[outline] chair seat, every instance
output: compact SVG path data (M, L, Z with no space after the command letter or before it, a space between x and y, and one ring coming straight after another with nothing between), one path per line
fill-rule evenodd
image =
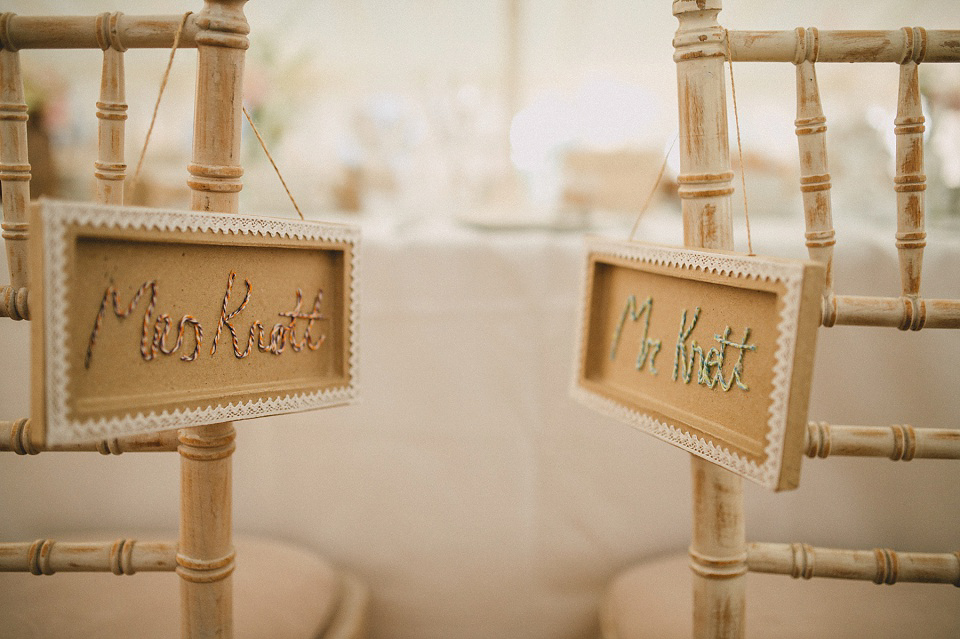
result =
M140 573L130 576L117 576L107 573L60 573L50 576L35 576L28 573L0 573L0 639L85 639L91 637L166 639L180 636L179 617L179 578L173 573ZM359 639L365 636L365 620L368 596L365 587L353 576L336 570L322 558L305 550L274 541L238 535L234 540L237 557L233 580L234 638L239 639ZM141 539L170 539L170 535L137 535ZM77 537L60 536L62 540L79 541ZM116 536L102 535L95 538L108 539Z
M907 583L879 586L870 582L830 579L797 580L788 576L748 573L746 577L746 637L788 639L828 638L875 639L912 637L955 639L960 636L960 589L948 585ZM692 585L688 557L683 553L638 565L618 575L605 594L600 612L603 639L688 639L692 637Z

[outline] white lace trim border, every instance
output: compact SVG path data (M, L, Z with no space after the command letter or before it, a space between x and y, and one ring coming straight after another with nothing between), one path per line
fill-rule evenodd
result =
M779 482L787 423L787 416L796 347L804 268L802 263L783 260L769 260L761 257L704 252L691 249L613 240L608 238L587 238L582 286L579 334L571 394L577 401L600 413L631 425L640 430L688 451L770 489L776 488ZM782 296L773 374L773 388L770 396L764 462L758 463L715 443L580 386L578 382L583 363L589 306L586 297L592 255L629 260L657 266L676 267L737 278L748 278L782 283L785 290Z
M360 232L357 226L247 215L211 213L41 200L44 261L45 380L47 440L51 443L65 443L117 436L137 434L337 406L354 402L358 398L359 255ZM68 418L67 401L68 361L61 355L67 351L65 300L67 229L72 226L247 235L345 243L351 246L350 308L349 313L350 336L347 385L303 393L294 393L244 402L213 405L203 408L156 412L142 412L122 417L76 420Z

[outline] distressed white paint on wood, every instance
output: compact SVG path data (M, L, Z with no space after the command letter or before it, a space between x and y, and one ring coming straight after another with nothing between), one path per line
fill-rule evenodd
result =
M176 452L179 444L177 432L173 430L147 434L112 438L95 441L55 445L39 445L31 435L31 421L28 417L13 421L0 421L0 452L10 451L20 455L34 455L43 452L89 452L96 451L104 455L118 455L130 452Z
M117 24L121 14L102 14L98 19L97 33L103 53L100 99L97 104L98 132L98 158L95 164L95 175L97 183L97 198L98 203L119 205L123 204L124 179L127 166L124 161L124 128L127 112L123 58L124 49L118 37Z
M672 7L679 24L674 41L678 88L680 171L678 178L684 227L684 246L733 250L733 243L730 195L733 191L733 173L730 166L725 99L724 32L716 19L721 6L720 0L677 0Z
M225 423L180 431L181 481L181 507L177 572L181 578L181 638L186 639L213 637L229 639L233 636L233 604L231 575L235 566L232 539L232 456L235 432L231 423ZM241 186L240 146L243 65L249 29L243 11L244 0L207 0L196 21L200 30L195 37L198 49L197 85L195 103L193 158L189 168L193 210L236 214Z
M823 318L834 318L834 325L846 325L900 328L902 330L919 330L923 328L960 328L960 299L941 299L901 297L877 297L846 295L833 295L827 301L828 308L824 309Z
M902 29L865 31L845 30L820 30L818 62L901 62L908 50L912 52L913 43L906 40ZM731 53L734 61L790 62L794 60L795 50L795 36L793 31L730 30ZM927 30L925 62L960 62L960 30L932 30Z
M26 316L27 296L19 290L27 285L26 254L16 248L26 238L29 168L26 157L26 112L16 50L20 48L100 48L105 50L101 120L110 120L122 111L121 50L131 47L170 47L182 16L131 18L118 14L89 17L20 17L9 14L0 15L0 126L4 126L0 162L0 179L4 180L4 218L12 285L3 290L3 309L7 316ZM234 429L229 422L178 432L181 465L181 518L176 570L181 577L181 636L232 638L232 573L234 565L231 531L231 457L234 447ZM239 161L243 60L249 30L241 8L246 0L207 0L202 12L187 19L179 47L199 47L193 163L190 168L194 210L236 213L241 171ZM102 129L98 171L102 182L119 176L123 148L118 128L107 121ZM119 191L103 185L99 198L116 202ZM58 545L41 542L32 555L41 557L44 547L53 552ZM10 447L30 448L15 441L23 434L23 430L10 436ZM57 569L55 562L37 566L41 573ZM61 550L77 550L77 546L60 546Z
M924 195L925 187L923 135L925 118L922 113L918 66L923 59L926 47L926 32L919 28L904 28L903 33L907 44L901 61L897 112L895 120L896 150L896 174L894 179L897 205L897 227L896 242L900 264L902 293L905 298L915 301L919 298L923 251L926 244L926 234L924 228Z
M0 287L0 317L7 317L15 320L30 319L29 304L29 291L27 287L17 288L8 285Z
M25 100L18 53L3 36L3 31L9 20L9 14L3 14L0 18L0 83L0 180L2 184L2 200L3 210L2 235L6 248L11 287L16 291L15 298L22 295L18 289L24 289L28 283L27 252L28 222L30 195L30 169L27 146L27 106ZM17 312L17 316L10 316L20 320L19 306L9 305L8 310Z
M810 422L805 433L805 453L808 457L849 456L885 457L897 461L909 461L913 459L960 459L960 429L936 428L914 428L910 425L870 426L831 425L824 422Z
M102 15L97 16L20 16L11 14L3 32L10 47L14 49L90 49L103 48L101 23ZM135 48L153 48L168 49L172 47L175 35L183 15L143 16L131 16L118 13L111 31L112 36L122 49ZM196 13L187 18L178 47L183 48L192 48L196 46L195 37L198 31L197 17Z
M153 541L140 541L128 538L109 542L63 542L50 539L42 539L31 542L0 544L0 572L30 572L35 575L52 575L59 572L111 572L116 575L132 575L138 572L173 572L176 568L176 544L171 542Z
M796 32L797 43L794 61L796 68L796 114L795 127L798 140L800 164L800 188L802 195L806 227L806 242L810 258L823 264L826 269L826 277L824 291L824 309L833 308L828 303L833 293L833 254L835 242L830 191L831 187L826 144L826 119L822 109L814 62L819 51L819 33L817 29L806 29L798 28ZM823 325L832 325L837 319L824 313Z
M674 0L673 11L679 24L674 41L678 88L680 171L678 178L684 228L684 246L697 248L733 250L733 239L730 195L733 191L728 141L724 65L725 56L724 31L716 18L723 5L720 0ZM743 523L742 478L701 458L691 455L694 509L693 539L690 549L691 564L694 568L694 633L696 637L723 639L743 638L744 634L744 579L746 553Z
M891 585L898 582L917 582L951 584L960 587L960 551L952 553L925 553L899 552L888 549L852 550L814 547L804 544L749 543L746 561L751 572L783 574L805 579L824 577L872 581L877 584Z

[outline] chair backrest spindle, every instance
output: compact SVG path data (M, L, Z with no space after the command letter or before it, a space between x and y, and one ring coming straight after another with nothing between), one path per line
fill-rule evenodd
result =
M98 158L95 164L95 175L97 183L97 201L106 204L123 205L123 182L126 170L124 159L124 133L127 114L123 57L125 49L117 37L117 25L121 13L104 13L98 17L97 34L103 53L100 98L97 104L98 130Z
M31 172L28 158L27 135L27 111L18 52L6 36L9 19L12 14L6 13L0 16L0 180L2 184L3 228L2 235L6 245L8 266L13 290L27 287L27 246Z
M923 251L926 235L924 228L924 193L925 187L923 135L925 129L920 96L918 67L924 56L926 48L926 31L921 28L904 28L904 53L900 65L898 105L895 123L896 147L896 168L895 185L897 204L897 225L896 244L898 248L903 296L916 301L919 295ZM914 323L923 321L924 313L913 313Z
M679 108L684 116L680 120L679 140L680 170L678 181L683 217L685 246L729 250L733 249L732 217L730 196L734 191L728 139L724 63L726 52L724 44L725 32L716 19L721 3L717 0L676 0L672 9L680 24L674 39Z
M815 67L819 51L819 33L816 28L806 29L798 27L796 54L794 60L796 68L796 87L797 101L795 127L798 143L800 167L800 188L802 195L806 227L806 242L810 258L823 264L827 268L823 299L828 300L832 294L832 268L835 239L832 216L831 186L826 143L827 122L822 108ZM825 302L823 317L824 325L832 325L835 319L827 310L833 307Z

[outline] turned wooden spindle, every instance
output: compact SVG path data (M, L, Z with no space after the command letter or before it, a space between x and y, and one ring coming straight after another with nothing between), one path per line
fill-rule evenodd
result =
M909 461L915 459L960 459L960 429L916 428L906 424L891 425L886 427L833 425L823 422L809 422L805 434L805 454L811 458L825 458L829 456L856 456L885 457L895 461Z
M750 543L747 550L749 571L789 575L795 578L810 579L814 577L823 577L872 581L877 584L891 585L902 582L943 583L960 587L960 551L952 553L921 553L899 552L888 549L856 550L818 548L803 544Z
M836 325L847 325L910 328L917 330L921 328L960 328L960 299L942 299L918 298L916 302L906 297L872 297L834 294L829 301L832 306L830 310L836 317Z
M3 13L0 17L0 181L2 185L2 206L3 210L2 235L5 242L11 287L15 290L27 288L28 283L27 260L28 221L30 196L30 168L27 145L27 106L25 100L18 51L9 36L8 29L13 13ZM7 308L12 319L23 319L16 304Z
M29 304L29 290L25 287L19 288L15 288L11 286L4 286L0 288L0 317L8 317L15 320L30 319Z
M708 249L733 250L731 201L733 173L730 164L725 97L725 33L718 21L721 0L674 0L673 11L679 24L674 41L678 88L680 172L678 179L682 208L685 246ZM694 632L695 637L742 638L744 634L746 552L741 478L709 461L692 455L691 468L693 483L693 529L689 557L693 572Z
M803 200L806 228L806 244L811 259L825 265L826 273L822 319L823 326L832 326L836 320L836 312L830 301L833 291L832 278L832 265L835 241L830 194L831 182L828 165L826 142L826 119L822 109L815 67L819 50L819 31L815 28L797 28L796 33L797 40L794 61L796 68L796 97L797 101L795 126L798 143L800 163L800 187Z
M14 16L10 19L4 32L6 40L15 49L102 49L102 32L99 24L100 16ZM170 49L182 19L182 15L144 16L131 16L118 14L113 30L116 41L124 48L151 48ZM195 14L186 20L179 44L179 48L191 48L195 46L195 36L198 29Z
M204 10L198 15L197 24L200 29L196 36L198 51L198 76L195 111L193 160L188 169L191 176L187 183L192 190L192 210L237 213L243 171L240 162L240 138L242 103L242 82L244 53L249 45L247 37L249 27L242 12L242 6L247 0L207 0Z
M95 174L97 185L97 202L116 205L123 204L123 183L127 166L124 162L124 128L127 117L123 55L125 49L119 39L117 25L122 14L117 12L100 14L97 21L97 36L103 55L100 98L97 103L98 131L98 158L95 164Z
M28 417L11 422L0 421L0 452L13 452L19 455L34 455L44 452L98 452L104 455L118 455L131 452L177 452L179 442L176 430L112 438L88 442L65 444L52 444L38 445L35 438L31 436L31 421Z
M902 61L904 49L904 36L902 30L819 30L819 50L818 61L822 63L851 63L855 62L874 63L898 63ZM795 58L795 31L773 31L739 30L730 32L730 39L732 56L735 61L790 62ZM960 30L931 30L926 30L926 42L924 63L957 62L960 58Z
M176 545L170 542L140 541L133 539L121 539L111 542L62 542L49 539L40 539L33 542L11 543L0 544L0 572L29 572L35 575L52 575L59 572L111 572L116 575L132 575L138 572L167 572L176 570Z
M926 187L924 169L923 134L925 130L918 76L918 65L923 60L926 49L926 31L921 28L903 28L904 46L901 61L897 112L895 122L896 146L896 168L895 185L897 204L897 227L896 242L900 263L902 294L904 301L904 320L898 328L905 330L919 330L923 325L925 317L922 300L919 296L923 251L926 235L924 228L924 192Z
M181 608L181 637L185 639L197 637L221 637L228 639L233 636L232 577L235 553L232 543L232 455L235 448L235 430L230 423L181 430L179 450L181 461L181 510L176 572L180 576Z
M733 250L733 240L730 196L734 190L728 142L724 63L726 54L724 31L716 19L722 5L719 0L675 0L672 9L680 24L673 41L678 83L680 173L678 177L684 228L685 246Z
M181 512L177 571L181 578L181 635L185 638L217 636L227 639L233 636L232 575L234 564L234 551L232 543L232 486L231 463L235 433L232 423L224 423L180 431L181 481ZM191 209L195 210L237 213L242 172L240 157L243 64L249 30L243 11L244 0L207 0L196 20L199 29L195 38L198 50L193 153L188 184L192 191Z

